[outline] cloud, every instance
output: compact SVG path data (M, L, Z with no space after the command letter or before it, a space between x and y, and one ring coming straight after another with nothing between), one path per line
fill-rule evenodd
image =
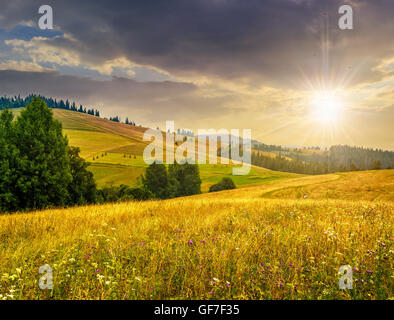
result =
M330 61L337 61L330 66L337 72L346 71L349 66L359 69L348 84L353 85L373 79L377 81L384 75L373 69L384 58L393 54L393 41L388 41L387 36L394 34L394 23L392 19L394 4L391 0L351 1L355 11L355 31L340 31L337 26L339 6L344 2L339 0L316 0L312 1L242 0L214 1L207 0L191 1L175 0L162 2L150 1L97 1L93 2L72 0L65 2L53 2L55 24L58 28L73 37L47 39L47 44L66 50L78 52L81 61L89 61L94 65L105 64L120 58L135 64L152 66L181 78L205 75L236 81L247 77L251 83L292 87L299 84L302 72L308 74L320 72L322 62L321 44L324 21L328 16L329 26L327 30L329 35ZM40 2L34 0L28 4L18 2L13 6L5 6L2 24L13 25L33 18Z
M183 126L253 128L262 133L275 132L263 136L273 140L267 142L286 144L298 134L303 139L305 131L301 124L308 105L308 94L327 88L339 88L347 92L348 107L356 112L375 112L376 128L392 111L391 96L384 93L392 89L394 66L394 0L232 0L104 1L47 1L53 8L56 33L47 36L40 33L24 36L11 31L27 21L38 22L38 8L42 3L37 0L15 0L11 2L0 1L0 26L16 36L3 38L7 45L0 43L2 64L0 69L13 69L0 71L0 94L27 94L33 92L53 96L73 99L84 104L99 107L103 114L117 114L142 121L161 122L169 119L182 121ZM338 30L338 7L348 2L353 6L355 29L351 31ZM370 136L360 134L359 140L380 142L381 134L369 131ZM44 68L53 68L58 72L49 72ZM367 125L368 121L355 121ZM345 143L339 140L332 143ZM39 72L20 72L14 70Z
M223 97L204 97L194 84L167 81L159 82L139 82L131 79L115 77L110 80L96 80L68 75L62 75L57 72L24 72L12 70L0 70L0 95L27 95L31 93L60 98L74 100L85 105L99 107L105 105L105 110L101 109L103 115L111 115L115 113L126 116L133 112L134 118L152 122L157 121L164 121L168 119L178 119L193 116L200 116L205 114L212 118L217 113L223 113Z
M6 60L4 61L0 61L0 70L13 70L20 71L37 72L50 71L54 71L53 69L45 68L33 62L25 61L12 61Z

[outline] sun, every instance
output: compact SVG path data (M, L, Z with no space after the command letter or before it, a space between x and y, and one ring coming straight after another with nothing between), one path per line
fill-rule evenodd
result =
M339 120L343 106L341 100L335 93L331 92L319 92L314 94L311 100L311 114L314 121L324 126L336 124Z

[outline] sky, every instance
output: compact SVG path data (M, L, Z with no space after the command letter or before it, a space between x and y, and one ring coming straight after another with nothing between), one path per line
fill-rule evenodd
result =
M0 0L0 95L26 95L32 93L73 100L88 107L98 108L103 117L118 115L146 126L165 128L165 120L174 120L176 128L199 129L252 129L252 138L268 144L322 146L345 144L394 150L394 0L230 0L78 1L45 1L53 10L54 30L40 30L38 26L40 1ZM345 4L353 7L354 30L342 30L338 27L339 7Z

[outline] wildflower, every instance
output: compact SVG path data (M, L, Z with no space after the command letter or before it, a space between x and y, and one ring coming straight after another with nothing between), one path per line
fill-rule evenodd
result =
M367 271L366 269L366 272L372 274L372 271L368 269Z
M189 244L192 245L193 243L193 241L191 240L189 240Z

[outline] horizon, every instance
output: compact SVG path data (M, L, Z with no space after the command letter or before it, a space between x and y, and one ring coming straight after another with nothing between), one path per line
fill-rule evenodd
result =
M360 145L339 144L327 145L299 145L277 144L271 144L265 141L256 140L255 138L251 140L252 145L259 144L271 145L275 146L279 146L283 148L294 149L307 149L320 148L320 150L328 151L331 147L336 146L348 146L356 148L368 149L373 150L381 150L389 152L394 152L394 149L390 150L391 149L380 148L372 146ZM189 128L177 128L177 130L183 130L186 132L192 133L195 137L199 136L194 134L200 130L209 130L213 128L206 129L208 128L194 130ZM149 129L155 129L153 128L137 122L137 126ZM8 98L10 99L18 97L18 95L8 97L5 95L0 98ZM65 101L69 99L61 97L55 99L59 101L58 102L62 100ZM30 94L31 96L42 97L42 95L38 94ZM119 122L125 124L125 120L120 117ZM99 116L103 119L110 120L111 116L107 117L103 117ZM160 128L159 128L163 132L167 131ZM242 136L240 134L239 138L242 140ZM85 106L85 110L90 108ZM29 95L25 97L20 96L23 98L27 98ZM218 136L216 135L207 135L210 136ZM0 110L2 110L1 104L0 106ZM92 110L101 111L96 109L95 109ZM135 123L135 119L131 119L134 121ZM222 127L218 130L223 129ZM74 102L73 100L69 102ZM124 118L128 118L127 116ZM78 103L75 104L78 105Z

